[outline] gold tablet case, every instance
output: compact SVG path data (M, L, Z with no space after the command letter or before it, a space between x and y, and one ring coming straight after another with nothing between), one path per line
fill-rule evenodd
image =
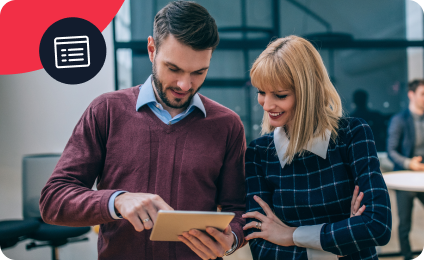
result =
M180 241L177 236L182 234L183 232L195 229L206 231L206 227L214 227L222 231L227 227L236 214L229 212L217 212L195 211L168 211L160 210L152 231L150 238L153 241Z

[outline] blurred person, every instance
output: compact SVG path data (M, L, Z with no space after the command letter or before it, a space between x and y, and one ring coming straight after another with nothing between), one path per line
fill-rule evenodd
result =
M385 125L385 116L377 111L369 109L368 104L368 99L369 97L368 92L362 89L358 89L353 94L353 101L356 107L354 111L349 115L352 117L356 117L364 119L369 125L374 135L374 139L376 144L377 151L385 151L386 145L386 137L387 129Z
M251 142L246 151L246 176L247 198L246 213L242 216L248 220L245 228L252 253L254 259L336 259L340 256L349 259L378 259L375 247L387 244L391 236L391 214L389 194L383 178L371 129L363 119L342 117L342 107L340 98L329 78L320 55L311 43L296 35L274 40L254 63L250 73L253 86L258 89L258 101L264 110L262 129L263 136ZM361 194L362 205L353 206L358 190Z
M142 85L101 95L91 103L77 124L52 175L42 192L40 207L44 221L53 225L86 226L101 224L98 240L98 259L153 259L157 260L174 259L188 260L193 259L216 259L233 252L244 244L243 226L245 222L241 216L245 209L244 164L245 141L244 128L238 115L221 105L197 93L204 81L208 71L212 54L219 41L216 23L205 8L193 2L177 1L170 3L158 12L154 19L153 37L148 37L148 52L152 65L152 75ZM233 212L237 215L223 231L208 227L205 234L198 230L190 230L178 238L183 242L152 242L149 238L159 210L181 210L216 211L218 206L224 212ZM97 191L90 190L97 178Z
M389 158L394 164L394 171L405 170L424 171L424 164L422 161L424 154L424 80L415 80L409 83L408 88L409 108L393 116L390 122L388 133L387 149ZM399 219L399 238L402 256L409 260L413 258L409 241L409 234L411 227L411 222L414 198L418 198L424 205L424 192L416 192L396 190L396 194Z

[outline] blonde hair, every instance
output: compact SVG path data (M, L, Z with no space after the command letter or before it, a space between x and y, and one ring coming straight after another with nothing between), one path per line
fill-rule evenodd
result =
M330 80L320 55L310 42L298 36L289 36L284 38L280 38L272 42L268 46L255 61L250 72L252 84L261 91L278 91L282 88L292 90L295 95L295 109L288 135L291 138L285 156L289 165L293 160L294 156L297 154L303 155L304 149L312 138L320 136L324 138L326 129L331 130L331 138L333 141L337 138L338 124L339 119L342 115L342 107L340 97ZM276 130L270 125L268 112L264 111L262 126L262 135Z

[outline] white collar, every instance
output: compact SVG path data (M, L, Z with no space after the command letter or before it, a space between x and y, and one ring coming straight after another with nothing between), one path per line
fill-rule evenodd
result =
M331 131L328 129L326 129L324 139L319 136L314 138L309 141L307 145L304 149L309 151L319 156L324 159L326 159L327 152L330 139L331 135ZM274 142L278 157L282 168L286 165L287 158L283 158L287 150L289 143L289 139L288 139L283 127L277 127L274 131Z

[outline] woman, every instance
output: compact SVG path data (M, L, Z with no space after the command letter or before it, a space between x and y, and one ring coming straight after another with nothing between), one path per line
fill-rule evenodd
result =
M379 162L371 129L363 119L342 117L342 109L340 97L331 83L319 54L309 42L299 37L290 36L273 41L254 63L250 73L253 86L258 89L258 101L264 110L262 129L263 136L251 142L246 152L247 213L243 216L248 220L245 228L254 259L334 259L343 256L347 259L378 259L375 248L388 243L391 232L391 215L389 195L379 168ZM362 214L351 215L351 201L356 184L363 193L362 202L366 207Z

